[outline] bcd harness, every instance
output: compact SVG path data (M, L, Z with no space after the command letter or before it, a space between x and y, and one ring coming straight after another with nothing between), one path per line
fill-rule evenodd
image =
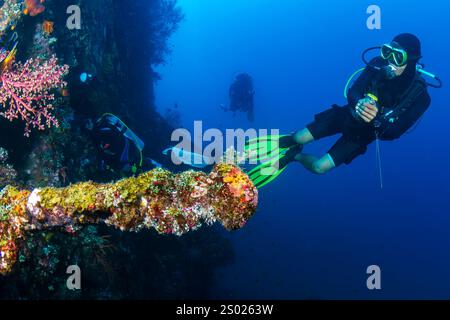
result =
M419 96L424 93L427 87L426 82L420 74L416 73L415 77L412 82L408 89L399 97L398 102L395 107L391 109L383 108L383 111L377 118L374 122L374 126L377 137L382 137L383 134L389 129L389 125L394 125L401 117L414 103ZM375 84L373 82L372 86L373 88ZM387 128L382 128L384 126Z
M426 90L427 86L426 82L419 73L416 73L415 77L409 87L404 94L399 97L398 102L395 107L385 112L387 108L382 108L382 112L375 120L373 124L376 140L376 155L379 173L380 184L380 188L383 189L383 176L381 158L381 152L380 139L390 126L395 124L398 119L411 107L419 96ZM372 92L377 92L375 80L372 83ZM377 98L377 94L372 94L376 100Z

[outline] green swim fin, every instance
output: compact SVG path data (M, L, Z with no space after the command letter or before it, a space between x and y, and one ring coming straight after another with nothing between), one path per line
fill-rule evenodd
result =
M258 189L261 188L270 183L280 176L287 167L295 158L295 156L303 150L303 145L299 145L294 147L285 149L276 156L271 160L263 163L248 172L250 178Z
M275 169L274 164L274 163L270 161L262 164L259 166L250 171L248 174L250 178L258 189L260 189L274 180L286 169L286 166L277 170ZM265 172L265 170L270 171L274 172L270 174L267 172Z
M279 155L287 151L291 146L280 146L280 142L285 138L290 136L288 135L269 135L267 136L261 137L249 140L245 145L244 150L246 154L246 158L250 161L254 161L259 162L266 161Z

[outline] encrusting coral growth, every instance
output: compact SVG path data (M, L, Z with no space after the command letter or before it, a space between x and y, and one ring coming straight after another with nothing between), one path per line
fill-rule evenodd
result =
M11 165L7 163L8 157L8 153L4 148L0 147L0 188L6 186L6 185L14 183L15 178L16 180L17 173Z
M233 164L218 164L209 175L202 172L188 171L175 175L165 169L155 169L139 176L121 180L112 184L100 184L92 182L79 183L66 188L57 189L53 188L36 189L32 191L18 189L10 186L3 189L0 193L0 274L5 274L11 271L17 259L20 242L26 238L27 232L60 227L65 228L82 224L93 224L104 223L124 231L139 231L143 229L153 229L162 234L182 235L198 228L204 223L209 225L219 220L228 231L242 228L255 212L258 204L258 192L246 174Z
M20 18L22 14L22 2L18 0L6 0L0 8L0 36L2 37L7 29L14 27L17 22Z

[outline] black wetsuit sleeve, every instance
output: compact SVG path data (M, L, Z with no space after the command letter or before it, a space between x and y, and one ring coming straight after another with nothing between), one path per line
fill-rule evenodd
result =
M390 123L386 120L381 126L386 128L383 132L381 136L381 140L394 140L399 138L413 126L422 116L426 112L429 107L431 103L431 99L427 91L424 91L414 102L394 123Z
M348 103L350 107L354 107L360 99L362 99L367 92L367 90L370 86L373 75L372 71L366 68L360 76L355 82L350 89L348 93Z
M356 106L357 102L365 96L371 86L373 81L377 75L377 71L373 68L367 67L366 68L352 86L349 90L347 100L348 98L348 103L350 107ZM372 65L379 65L380 63L379 58L375 58L369 63Z

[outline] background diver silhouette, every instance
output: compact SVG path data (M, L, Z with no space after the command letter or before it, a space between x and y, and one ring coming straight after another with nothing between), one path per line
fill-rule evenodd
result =
M234 113L234 114L239 111L242 112L246 112L249 121L254 121L254 95L255 93L253 85L253 80L251 76L247 73L241 73L236 76L235 81L231 85L229 89L229 93L230 105L228 109L222 108L226 111L230 111Z
M316 115L314 120L304 128L290 135L276 137L279 156L275 157L275 161L264 163L248 173L257 186L261 187L275 179L286 167L290 162L298 162L311 172L317 174L323 174L343 164L350 164L356 157L365 154L368 145L377 140L394 140L399 138L417 122L430 106L431 99L427 91L425 82L417 71L416 66L421 58L421 44L418 38L411 34L405 33L395 37L391 43L383 46L381 56L372 59L363 72L350 89L348 93L348 104L342 107L336 105ZM319 158L302 152L304 146L319 139L338 134L342 135L325 155ZM247 144L247 152L256 151L260 160L268 155L261 155L262 148L270 153L270 137L254 139ZM271 173L263 172L265 167L271 169Z

